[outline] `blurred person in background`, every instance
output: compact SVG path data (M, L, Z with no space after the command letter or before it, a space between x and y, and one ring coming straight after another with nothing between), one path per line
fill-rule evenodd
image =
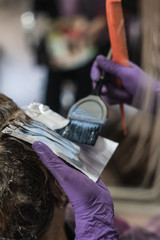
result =
M60 98L63 83L67 80L71 80L75 88L74 101L76 101L83 97L87 96L91 91L90 69L94 59L97 54L106 54L109 44L106 33L107 29L105 17L105 0L90 0L86 1L82 0L73 1L73 0L66 1L62 0L58 1L50 0L45 1L41 0L35 0L33 3L33 10L35 14L46 13L50 20L48 24L49 30L42 38L38 47L37 54L38 62L41 64L46 64L48 67L48 85L46 95L46 104L50 106L55 111L59 112L61 107Z

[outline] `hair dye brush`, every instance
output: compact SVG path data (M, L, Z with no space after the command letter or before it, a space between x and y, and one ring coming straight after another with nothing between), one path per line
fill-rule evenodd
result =
M127 47L125 29L124 24L124 20L122 7L121 0L106 0L106 12L108 27L109 31L110 41L111 44L113 61L124 66L129 66L128 56L128 52ZM124 136L127 132L126 128L126 124L124 111L123 104L120 104L120 109ZM117 79L117 84L121 89L122 85L120 79Z
M60 129L56 129L55 131L65 138L66 138L74 142L81 144L94 145L101 130L101 128L106 122L108 113L107 108L105 104L99 95L100 95L101 88L103 83L104 75L104 71L103 73L102 71L100 80L94 90L93 94L80 100L73 105L70 109L67 118L70 120L68 124L64 127ZM107 57L108 59L111 58L111 50L110 50Z

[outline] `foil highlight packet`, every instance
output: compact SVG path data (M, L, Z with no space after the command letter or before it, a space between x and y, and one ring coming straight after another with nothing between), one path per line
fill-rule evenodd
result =
M118 143L105 138L99 137L98 138L95 146L91 146L82 144L76 144L64 138L55 132L55 129L60 128L68 124L69 120L63 117L57 113L53 111L47 106L40 103L34 102L25 109L24 110L26 113L33 121L32 125L22 123L18 123L18 127L11 125L7 126L3 131L3 133L8 134L14 137L18 138L31 144L36 141L40 141L44 143L50 147L55 154L79 170L85 174L94 181L97 181L104 168L107 164L118 146Z

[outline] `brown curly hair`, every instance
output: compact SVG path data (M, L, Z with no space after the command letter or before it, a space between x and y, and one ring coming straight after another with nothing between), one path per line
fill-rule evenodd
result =
M1 131L9 124L15 125L15 120L19 120L31 124L32 120L10 99L4 95L0 94L0 239L14 239L18 240L23 239L23 240L40 238L46 231L50 224L52 217L54 204L61 204L63 197L62 192L56 181L42 164L36 153L33 150L30 144L4 134Z

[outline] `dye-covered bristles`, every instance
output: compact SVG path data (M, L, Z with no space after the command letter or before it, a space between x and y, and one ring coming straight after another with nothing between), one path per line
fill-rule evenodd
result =
M74 142L80 143L83 144L94 145L97 139L99 133L101 129L100 125L95 123L90 122L86 122L74 120L67 125L67 126L61 129L57 129L56 132L58 133L65 138L66 138Z

